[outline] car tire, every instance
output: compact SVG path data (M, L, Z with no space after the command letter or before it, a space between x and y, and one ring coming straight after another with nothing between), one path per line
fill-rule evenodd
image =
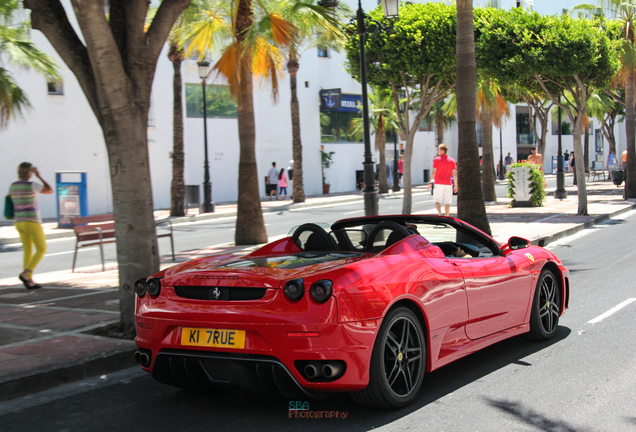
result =
M544 269L540 275L535 291L530 320L530 331L528 336L531 340L540 341L545 341L554 337L558 329L559 317L561 313L561 291L556 275L550 270Z
M354 401L360 405L388 409L395 409L407 406L413 402L418 395L422 385L426 368L426 347L423 329L416 315L409 309L405 307L399 307L389 312L384 319L379 331L374 345L369 372L369 384L365 389L351 394Z

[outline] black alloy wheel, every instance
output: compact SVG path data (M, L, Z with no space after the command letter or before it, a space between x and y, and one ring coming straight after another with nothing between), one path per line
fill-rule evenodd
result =
M529 336L531 340L543 341L551 339L555 335L558 328L559 318L561 311L561 289L556 277L552 271L546 269L542 271L536 287L530 321L530 331Z
M375 343L371 361L369 386L363 390L352 394L353 400L362 405L390 409L400 408L411 404L418 395L422 385L426 366L426 347L422 327L418 319L410 309L403 307L399 307L389 312L384 319Z

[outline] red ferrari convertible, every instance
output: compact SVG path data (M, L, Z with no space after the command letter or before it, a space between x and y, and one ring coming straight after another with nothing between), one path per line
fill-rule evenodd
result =
M354 400L363 405L399 409L415 400L427 373L497 342L524 333L534 340L548 340L556 334L560 315L569 307L569 272L553 253L514 236L504 246L479 230L459 220L446 217L409 215L405 216L379 216L341 220L332 225L307 223L292 229L290 235L243 256L228 254L208 256L175 266L136 282L136 361L158 381L190 390L208 390L225 386L241 386L297 398L301 392L313 397L322 397L330 392L350 392Z

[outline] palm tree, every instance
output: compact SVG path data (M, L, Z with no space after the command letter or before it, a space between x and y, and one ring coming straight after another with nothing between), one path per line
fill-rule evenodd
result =
M182 82L181 65L185 58L185 52L183 30L186 26L194 21L201 4L201 0L194 0L189 6L179 17L173 26L168 38L168 51L167 56L173 65L173 138L171 195L170 216L185 216L184 204L185 192L184 169L184 139ZM158 8L151 8L146 20L148 26L152 22Z
M12 64L21 68L32 69L53 81L61 79L56 70L57 66L54 60L37 48L29 39L29 27L26 23L14 24L18 7L18 1L4 1L0 6L0 56L6 59ZM22 115L31 106L26 95L16 83L8 70L0 66L0 128L5 127L10 120Z
M476 118L475 114L476 98L476 69L474 35L473 0L457 0L457 18L456 79L457 83L456 90L457 103L458 133L458 217L487 233L491 232L485 207L485 203L480 182L476 181L479 177L479 155L476 134Z
M439 101L432 106L430 112L425 118L428 124L434 124L436 139L436 145L444 143L444 131L456 123L457 118L456 115L456 108L454 112L450 112L445 108L446 102L444 101Z
M292 145L294 165L293 182L293 192L294 202L305 202L305 197L303 175L302 146L301 138L299 104L297 94L297 73L300 66L299 60L301 56L307 49L316 47L332 49L338 51L342 48L344 35L341 30L339 19L345 14L350 14L352 10L345 4L336 3L335 11L323 6L326 2L310 0L303 1L283 1L282 16L298 29L292 41L287 46L285 52L290 79L291 99Z
M610 153L616 154L616 140L614 130L616 122L619 116L624 116L624 107L617 103L604 92L600 91L596 91L588 98L588 114L598 119L601 125L601 129L604 136L608 143Z
M482 188L485 201L497 202L495 188L495 175L492 138L492 130L493 124L496 128L501 129L504 118L510 118L510 109L496 81L489 79L481 80L477 83L476 104L475 109L476 115L480 122L482 149ZM449 100L444 107L449 114L454 114L457 110L457 98L453 96Z
M495 168L493 155L492 132L493 124L496 128L501 129L504 118L510 118L510 109L495 80L487 80L479 82L477 96L477 114L480 120L481 127L483 172L482 177L482 187L485 201L497 201L495 189Z
M371 114L370 124L373 128L375 137L375 149L380 154L378 179L379 185L379 193L388 193L389 187L387 176L385 147L386 143L386 134L399 131L399 125L397 121L397 114L394 107L394 103L391 91L375 88L369 96L370 103L369 110ZM351 133L355 140L362 139L363 131L363 118L355 118L351 123Z
M605 16L615 18L622 23L622 33L621 60L623 68L621 72L624 76L624 87L625 127L627 146L627 175L625 187L625 198L636 198L636 97L636 52L634 32L634 26L636 22L636 0L598 0L598 6L590 4L579 4L576 9L604 12Z
M253 81L255 76L271 80L274 99L278 92L278 75L282 65L282 57L278 46L287 47L295 36L296 28L276 12L270 12L262 1L257 0L255 9L251 0L238 0L229 4L221 0L207 0L202 2L200 13L200 20L188 26L185 31L185 39L188 43L187 53L198 52L201 58L216 50L223 52L213 69L228 80L230 93L238 100L238 130L240 151L238 177L238 199L235 241L236 245L260 244L268 241L261 207L255 150L255 126L253 96ZM218 50L223 39L218 36L230 28L228 44Z

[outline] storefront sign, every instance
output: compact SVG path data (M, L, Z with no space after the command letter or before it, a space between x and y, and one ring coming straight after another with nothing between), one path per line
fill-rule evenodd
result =
M320 89L321 111L338 111L341 107L341 89L326 89L321 91Z

